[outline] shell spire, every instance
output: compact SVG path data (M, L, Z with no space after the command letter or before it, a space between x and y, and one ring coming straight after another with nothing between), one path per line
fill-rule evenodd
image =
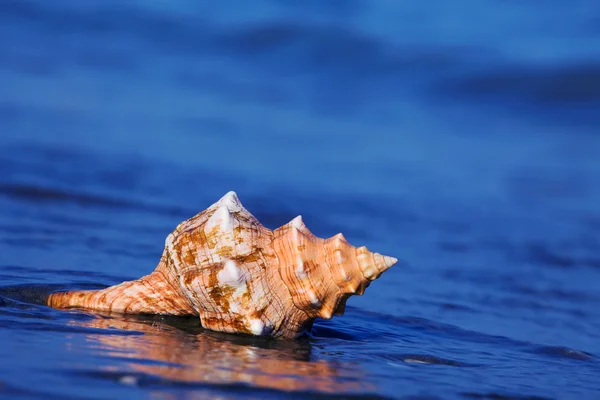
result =
M204 211L178 225L166 239L165 250L156 270L148 276L98 291L78 291L50 294L48 305L58 308L83 308L108 312L198 315L204 328L226 332L289 338L296 338L311 328L314 318L326 318L343 314L347 299L353 294L362 295L370 283L397 262L396 258L371 252L365 247L353 247L341 233L327 239L316 237L305 225L300 215L276 230L267 229L245 209L235 193L231 191Z

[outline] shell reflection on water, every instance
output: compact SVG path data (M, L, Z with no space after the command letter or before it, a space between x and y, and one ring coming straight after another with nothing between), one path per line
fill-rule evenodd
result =
M87 321L71 321L71 325L101 329L97 334L93 333L85 335L88 346L105 356L114 357L119 360L119 370L124 364L128 370L119 372L149 375L173 383L220 385L245 385L249 387L287 391L334 393L350 393L372 391L375 387L364 379L364 373L352 365L314 358L309 341L278 341L242 336L223 334L202 329L196 319L193 326L187 319L156 317L147 318L130 315L113 315L105 317L101 316ZM109 330L139 331L144 335L112 334ZM105 372L116 372L110 366Z

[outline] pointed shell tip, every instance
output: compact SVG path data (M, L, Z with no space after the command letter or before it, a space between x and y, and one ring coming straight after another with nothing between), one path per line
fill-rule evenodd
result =
M298 229L302 229L304 227L304 223L301 215L298 215L298 216L291 220L290 222L291 226L292 226Z
M392 266L398 262L398 259L394 257L388 256L384 256L384 261L387 268L388 266L388 268Z
M234 191L230 191L224 195L219 201L219 204L223 205L229 209L229 211L234 212L239 211L242 207L241 203L237 195Z
M347 242L347 240L343 234L341 233L339 233L334 236L335 238L344 242Z

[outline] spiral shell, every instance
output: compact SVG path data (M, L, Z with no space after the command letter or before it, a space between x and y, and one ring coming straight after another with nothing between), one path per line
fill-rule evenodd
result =
M165 249L156 270L148 276L98 291L77 291L51 294L48 300L50 306L58 308L83 308L109 312L187 315L199 315L203 327L216 331L288 338L295 338L310 329L315 318L329 319L334 315L342 315L348 297L354 294L363 294L370 283L395 263L397 259L368 251L366 247L354 248L340 233L328 239L318 238L310 232L299 216L279 228L272 231L260 224L258 220L244 208L234 192L230 192L206 210L183 222L167 237Z

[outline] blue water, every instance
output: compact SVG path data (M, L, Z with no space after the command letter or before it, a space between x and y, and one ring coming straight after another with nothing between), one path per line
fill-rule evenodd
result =
M596 399L600 394L600 5L599 1L539 2L261 1L208 5L185 1L40 1L6 0L0 8L0 395L1 399L206 398L353 397L473 399ZM351 243L402 259L362 296L351 299L345 316L317 322L312 336L296 341L271 341L203 331L196 319L96 315L90 312L52 310L42 304L46 293L58 289L103 287L145 275L156 266L167 234L181 221L206 208L229 190L235 190L246 207L271 229L301 214L311 230L325 238L342 231Z

